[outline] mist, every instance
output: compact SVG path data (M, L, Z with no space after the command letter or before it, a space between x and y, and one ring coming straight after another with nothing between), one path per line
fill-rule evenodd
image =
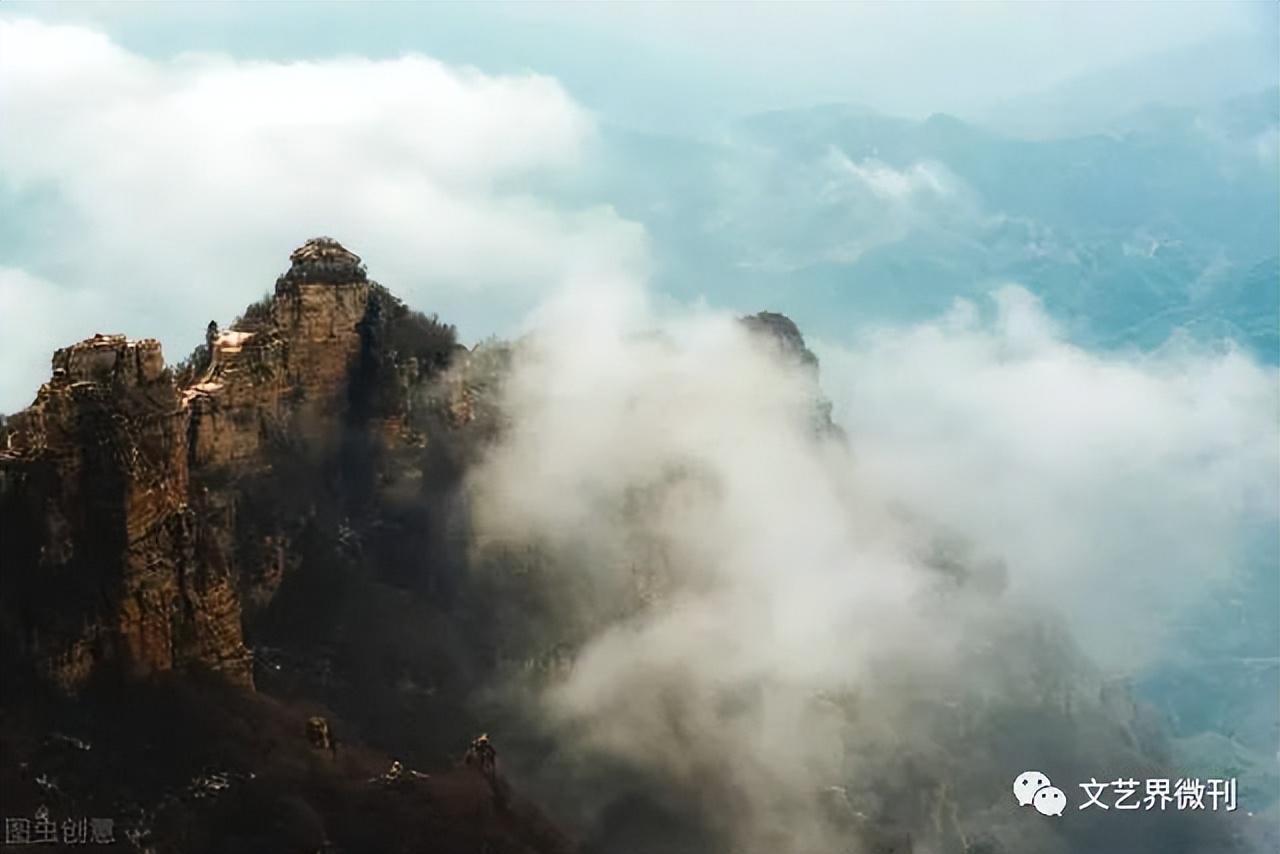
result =
M1149 766L1169 758L1120 684L1160 655L1160 642L1188 604L1238 574L1240 543L1256 526L1275 531L1277 449L1266 438L1277 411L1277 374L1238 352L1172 341L1156 354L1091 354L1068 344L1034 297L1014 285L995 292L988 307L961 302L945 317L869 332L854 347L821 346L821 380L809 354L724 312L654 303L640 286L623 281L567 291L537 311L501 395L509 426L469 481L478 564L544 589L545 615L517 681L559 746L541 765L544 786L571 799L579 822L608 822L610 798L623 798L635 817L638 797L663 819L637 819L646 842L671 850L816 851L867 838L871 825L908 828L922 850L947 850L976 836L1035 839L1034 850L1053 851L1084 838L1010 823L1007 811L981 812L1004 801L1016 766L1051 756L1072 769ZM827 421L827 393L836 401L838 427ZM697 832L660 835L683 821ZM601 837L627 851L626 836Z

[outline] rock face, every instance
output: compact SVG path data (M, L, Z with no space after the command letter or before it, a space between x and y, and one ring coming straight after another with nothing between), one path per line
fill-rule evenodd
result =
M210 559L189 496L187 414L156 341L99 335L55 353L52 379L41 388L31 408L13 418L7 451L0 458L0 508L15 529L5 537L6 563L2 587L5 601L21 603L22 643L41 671L63 688L77 687L101 663L109 662L132 674L147 674L199 660L243 682L249 679L234 586L224 563Z
M264 443L286 431L300 433L313 440L322 438L345 413L352 365L361 348L360 324L369 310L371 287L359 258L330 238L316 238L293 252L291 269L277 280L274 297L235 327L212 338L209 368L185 394L191 414L191 440L193 460L197 465L214 467L243 465L259 458Z
M271 469L271 450L282 442L322 452L335 447L353 423L353 403L374 396L403 408L406 394L355 393L353 382L384 383L425 375L414 356L370 349L370 338L386 338L385 306L404 307L368 279L359 258L329 238L317 238L292 253L290 269L276 281L275 293L223 333L211 324L207 357L198 375L180 389L155 340L132 341L117 335L98 335L55 353L51 379L41 387L31 407L7 420L6 448L0 449L0 517L5 521L4 564L0 577L0 632L37 670L62 689L74 690L103 668L139 676L195 664L221 671L242 684L252 683L251 659L243 641L242 606L269 603L286 570L289 520L258 512L251 528L237 517L257 478ZM388 370L362 370L361 362L376 361ZM397 411L379 413L394 422Z

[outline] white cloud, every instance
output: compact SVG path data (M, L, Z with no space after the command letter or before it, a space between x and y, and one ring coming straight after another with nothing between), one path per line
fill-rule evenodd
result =
M986 322L977 306L961 301L947 318L910 327L881 330L854 349L820 347L827 384L836 394L839 415L855 441L862 481L1003 556L1011 565L1015 590L1053 603L1073 617L1083 644L1111 666L1126 668L1161 657L1160 647L1180 611L1216 584L1229 583L1243 562L1242 546L1251 526L1275 524L1280 451L1274 437L1280 406L1276 373L1232 348L1218 352L1175 339L1155 353L1091 353L1068 342L1032 295L1012 285L993 293L994 318Z
M0 342L6 357L0 361L0 404L0 412L11 412L26 405L33 399L39 383L49 376L53 347L43 349L30 345L33 338L66 343L106 330L97 327L94 319L103 316L104 294L85 291L69 291L21 269L0 266Z
M797 158L794 153L764 146L735 146L732 155L717 165L719 207L712 228L737 241L741 267L776 272L789 272L824 263L852 264L870 250L899 241L919 230L932 228L971 229L988 218L972 189L941 162L926 159L897 167L873 157L854 159L834 145L820 155Z
M918 162L900 170L874 158L866 158L858 162L852 160L840 150L833 147L828 152L827 162L831 169L881 200L902 203L920 196L947 197L956 194L958 181L942 164L927 162Z
M551 79L535 75L490 76L416 55L381 61L352 58L290 63L240 61L220 55L184 55L160 62L132 54L95 31L16 20L0 22L0 109L6 120L0 140L0 180L17 189L53 189L72 215L19 265L37 272L56 267L59 286L103 292L101 313L80 318L83 334L98 325L134 326L140 318L173 349L194 344L209 317L225 319L270 286L294 246L315 233L333 235L374 262L370 273L419 306L478 326L475 305L481 302L492 317L517 313L565 278L643 269L646 253L644 232L604 207L561 211L523 189L526 179L573 168L586 156L593 137L593 120ZM0 387L0 406L12 408L41 377L13 378ZM10 346L47 351L61 342L48 331L29 329Z

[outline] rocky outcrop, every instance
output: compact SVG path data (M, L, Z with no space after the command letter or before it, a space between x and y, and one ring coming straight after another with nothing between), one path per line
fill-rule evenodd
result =
M818 358L808 347L799 329L793 320L780 313L766 311L740 318L740 322L756 340L762 342L774 356L787 363L796 365L809 376L813 389L810 417L811 424L817 434L844 439L844 432L834 420L832 403L822 392L818 382Z
M766 311L740 318L740 322L753 334L771 343L779 355L816 370L818 363L817 358L807 346L797 325L788 316L775 312Z
M205 355L186 387L178 387L156 341L101 334L55 353L52 376L28 409L9 419L0 460L0 513L5 522L5 558L0 580L0 628L9 643L55 684L72 691L105 666L136 676L197 664L223 671L238 683L251 683L250 657L241 638L244 606L266 606L288 569L289 538L305 501L281 513L255 511L251 526L244 524L239 511L272 472L273 453L282 445L304 448L317 459L334 452L368 408L363 401L378 400L382 425L401 422L410 397L403 386L433 372L416 355L388 348L397 338L393 323L431 323L452 342L452 329L415 315L367 277L359 258L331 239L318 237L296 250L272 294L224 332L211 323ZM408 431L382 427L377 437L395 442Z
M334 426L346 413L352 366L361 349L360 324L369 309L371 285L358 258L330 238L316 238L292 253L290 270L277 280L274 296L227 331L211 336L208 368L184 394L191 413L191 444L194 463L203 467L237 466L259 461L265 443L286 433L318 441L334 433Z
M285 343L274 331L248 332L232 330L212 337L209 368L194 385L184 390L184 402L189 414L189 432L192 463L204 467L237 466L257 460L266 439L283 426L287 387L285 377Z
M345 413L349 398L348 385L354 360L362 349L360 326L370 308L371 287L358 257L342 248L336 241L320 237L292 253L290 270L277 281L271 317L277 335L289 344L285 352L284 378L299 428L315 439L328 421Z
M64 689L80 685L100 664L110 663L130 674L148 674L198 660L247 683L249 659L243 646L234 584L224 563L207 559L197 516L189 501L187 414L156 341L98 335L54 354L52 378L39 391L33 406L13 418L7 448L0 458L0 512L6 521L5 568L0 581L8 621L16 622L17 640L42 672Z

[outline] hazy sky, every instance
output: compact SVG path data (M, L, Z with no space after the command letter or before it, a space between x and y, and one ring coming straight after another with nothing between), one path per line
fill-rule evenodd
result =
M591 193L569 200L546 191L587 175L604 127L620 125L674 134L716 135L726 121L754 111L840 101L910 116L942 111L1044 122L1169 98L1211 99L1276 84L1275 4L562 4L4 3L0 8L0 326L7 353L0 365L0 412L23 407L47 372L50 351L98 331L158 336L174 361L200 340L209 318L225 322L270 286L293 248L313 234L334 234L365 256L372 274L413 303L458 324L467 340L504 333L544 295L567 284L647 278L666 251L644 224L618 212L617 199ZM664 193L681 193L677 178L655 176Z
M1277 5L1269 3L717 3L528 3L465 4L127 3L5 4L16 13L52 20L93 24L128 49L156 58L186 51L221 51L243 58L281 60L351 54L383 59L418 50L450 63L470 64L490 73L533 71L556 76L576 99L611 121L654 128L702 128L710 121L746 112L832 101L861 103L894 114L973 113L1072 78L1133 63L1143 57L1198 44L1230 42L1220 61L1277 62ZM1219 72L1199 62L1182 73L1189 85Z

